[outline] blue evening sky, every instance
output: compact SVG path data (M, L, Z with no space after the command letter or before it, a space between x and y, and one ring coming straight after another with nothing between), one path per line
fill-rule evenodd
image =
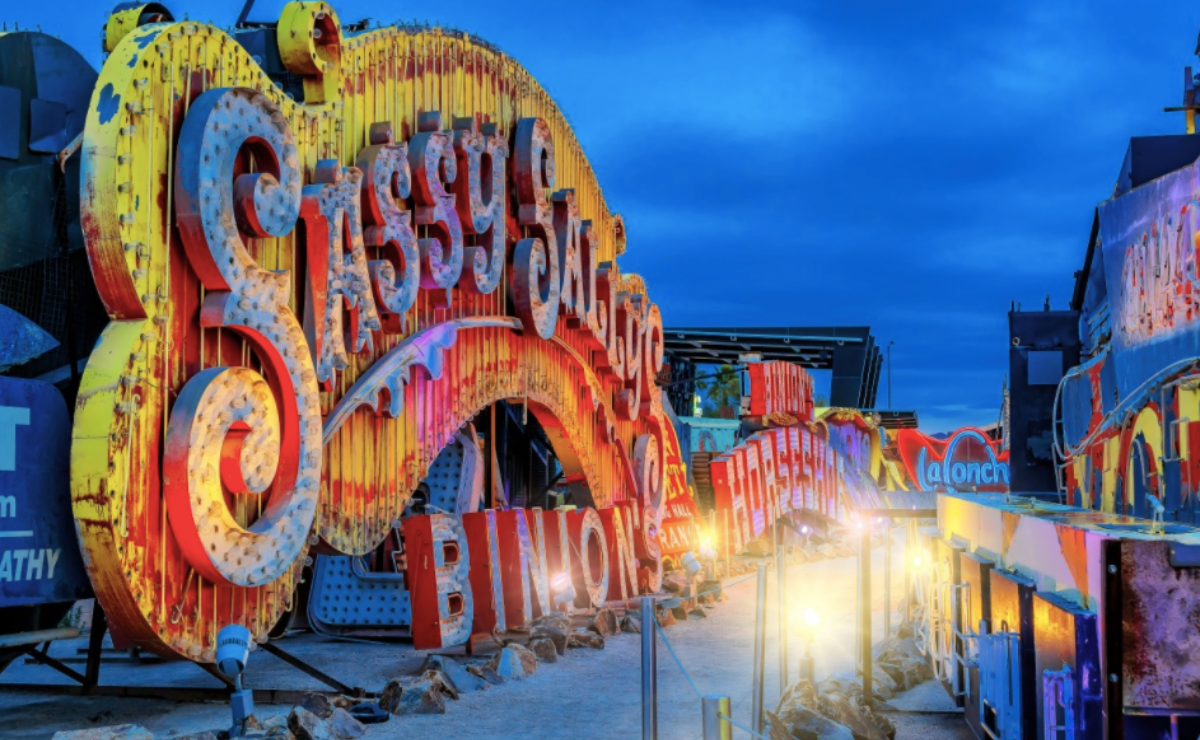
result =
M894 339L894 406L917 409L927 432L995 421L1007 364L1007 312L1012 299L1036 309L1048 293L1055 308L1067 307L1074 272L1082 263L1094 205L1110 194L1129 136L1182 132L1183 116L1160 111L1181 101L1183 65L1194 63L1200 8L1182 0L1142 3L1125 1L881 2L823 0L662 3L381 2L377 0L334 0L342 21L425 19L464 29L495 43L531 70L569 115L597 171L612 208L625 216L631 241L622 267L644 275L668 325L870 325L882 344ZM100 30L109 5L92 0L4 1L0 17L57 33L99 65ZM166 0L177 16L229 25L236 19L242 0ZM275 18L283 0L260 0L251 18Z

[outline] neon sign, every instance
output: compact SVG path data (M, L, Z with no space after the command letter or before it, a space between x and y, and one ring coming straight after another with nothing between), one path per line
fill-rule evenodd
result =
M655 379L663 364L662 320L640 277L621 273L616 260L626 247L623 223L609 211L588 161L557 106L524 69L493 48L465 36L387 27L345 37L332 8L324 2L290 2L283 11L275 34L283 64L304 82L303 104L276 86L235 36L196 22L109 26L108 56L93 96L83 137L81 217L93 276L111 319L83 375L73 436L71 478L74 514L89 573L108 618L133 644L162 653L211 662L219 625L241 623L262 641L292 602L301 570L312 552L365 556L386 541L439 453L484 409L500 401L520 406L546 429L583 513L563 521L526 521L524 511L459 511L462 521L403 524L412 546L437 555L413 597L414 640L452 645L488 617L487 596L499 582L510 624L543 609L555 531L590 554L577 591L601 598L658 589L661 567L658 540L665 500L679 495L679 476L663 477L672 432Z
M852 502L877 491L887 469L882 454L883 437L875 421L852 409L829 409L814 421L806 421L812 414L812 380L801 367L782 362L750 364L751 394L762 403L752 401L749 416L743 419L750 427L767 425L710 461L710 469L716 510L727 511L728 528L721 533L723 545L739 551L753 538L764 535L778 518L804 511L835 519L845 519Z
M998 442L990 439L982 431L972 428L965 428L957 431L945 440L938 440L911 429L898 429L896 443L909 476L921 490L932 491L944 490L1008 491L1010 473L1007 452L997 452Z

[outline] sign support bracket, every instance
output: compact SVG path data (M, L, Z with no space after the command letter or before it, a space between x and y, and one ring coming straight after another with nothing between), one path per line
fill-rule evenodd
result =
M83 674L48 654L51 639L39 639L24 649L23 654L73 680L72 684L0 683L0 690L19 692L82 696L104 696L158 698L179 701L226 701L233 687L232 682L220 674L212 665L199 663L195 664L222 682L223 688L132 686L99 685L99 680L104 636L107 631L107 618L101 606L97 604L93 613L93 623L89 638ZM326 674L314 666L268 642L261 645L264 650L343 695L369 699L373 694L359 687L351 687ZM254 701L265 704L293 704L299 702L307 690L254 689ZM78 630L73 632L62 637L78 635Z

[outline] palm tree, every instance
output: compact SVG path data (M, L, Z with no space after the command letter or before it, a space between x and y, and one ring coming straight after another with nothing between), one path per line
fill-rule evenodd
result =
M735 416L741 400L742 390L741 386L740 369L728 364L722 364L717 373L706 379L697 381L696 386L698 391L703 395L702 404L702 416L711 418L720 417L720 408L728 406L734 409Z

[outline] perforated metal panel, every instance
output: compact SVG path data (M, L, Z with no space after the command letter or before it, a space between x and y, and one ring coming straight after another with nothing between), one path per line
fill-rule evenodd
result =
M443 449L433 463L425 480L430 490L430 504L445 512L454 513L457 508L457 498L462 475L464 452L463 445L459 442L454 442Z
M348 556L320 556L316 560L308 608L309 620L317 631L328 634L361 634L375 631L393 633L396 627L409 627L412 621L410 596L402 573L368 573L356 558Z
M397 628L410 628L412 623L411 599L402 573L376 573L367 571L359 559L347 556L320 556L316 560L314 577L309 600L309 619L318 631L329 634L395 634ZM435 460L425 481L429 489L431 511L457 512L458 496L464 470L464 458L467 453L461 440L446 446ZM411 507L405 510L405 517L413 514Z

